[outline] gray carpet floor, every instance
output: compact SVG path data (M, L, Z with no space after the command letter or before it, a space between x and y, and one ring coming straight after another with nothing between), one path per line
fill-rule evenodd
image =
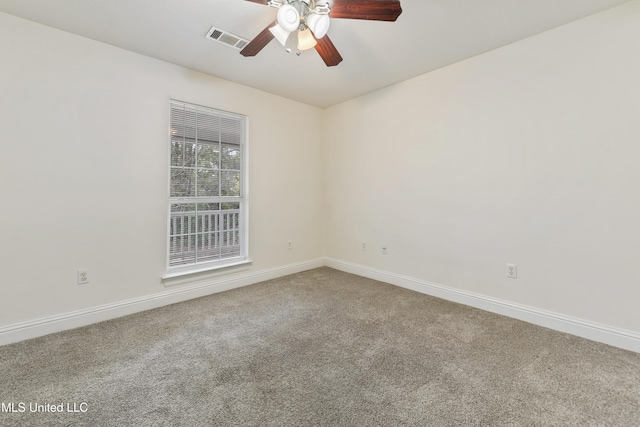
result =
M537 426L561 425L640 426L640 355L511 319L327 268L322 268L45 337L0 347L0 398L6 410L0 414L0 426L472 426ZM58 406L87 412L30 412L37 405ZM24 412L6 412L12 402L16 411L24 404Z

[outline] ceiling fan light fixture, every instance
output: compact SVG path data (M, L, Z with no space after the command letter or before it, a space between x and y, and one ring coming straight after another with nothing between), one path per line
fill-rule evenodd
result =
M270 28L269 29L269 30L274 36L282 45L282 46L286 46L286 43L288 38L290 34L290 32L284 29L278 24L276 24L276 25Z
M330 20L329 16L325 14L321 14L311 13L306 17L307 24L309 28L318 39L323 37L327 34L330 24Z
M281 7L278 11L277 15L277 19L278 25L286 31L290 32L294 31L299 28L300 22L300 15L298 11L294 6L288 4Z
M303 50L307 50L313 48L317 43L316 39L313 36L310 30L308 28L299 31L298 36L298 49L302 51Z
M278 36L279 42L285 46L285 50L290 51L297 42L299 51L295 53L300 55L300 50L314 48L328 67L337 66L343 59L328 35L330 20L337 19L355 19L371 21L384 21L391 22L396 21L402 12L400 0L245 0L253 3L257 3L278 8L277 19L266 27L241 50L240 54L246 57L252 57L259 53L268 43ZM290 37L290 33L297 31L297 37Z

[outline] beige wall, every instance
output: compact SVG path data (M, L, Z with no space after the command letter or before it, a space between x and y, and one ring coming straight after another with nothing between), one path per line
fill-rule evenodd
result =
M324 146L327 214L325 252L331 258L415 278L477 294L629 330L640 331L640 131L640 2L634 2L359 98L326 110L329 131ZM506 263L518 264L519 279L506 278ZM388 244L388 255L381 255L381 245ZM368 251L361 251L361 241L367 242Z
M2 134L0 177L2 240L0 247L1 277L0 326L106 304L165 291L160 279L165 270L169 98L173 98L249 116L250 146L250 253L255 271L321 257L320 228L321 163L317 162L321 141L318 109L0 13L0 127ZM91 285L76 286L76 270L88 267L91 275ZM294 250L286 250L289 239L294 243Z

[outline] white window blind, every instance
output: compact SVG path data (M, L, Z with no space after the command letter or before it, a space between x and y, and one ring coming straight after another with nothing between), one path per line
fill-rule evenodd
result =
M246 117L172 100L170 116L170 165L168 253L168 269L173 270L179 268L188 270L190 266L223 266L235 261L246 259L248 251L246 205Z

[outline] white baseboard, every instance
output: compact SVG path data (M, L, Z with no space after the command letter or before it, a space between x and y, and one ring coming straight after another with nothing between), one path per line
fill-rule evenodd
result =
M409 289L425 294L514 318L530 323L578 336L591 340L640 353L640 334L630 331L612 327L569 316L518 304L421 280L335 259L326 258L326 266L339 270Z
M174 288L154 294L52 316L0 327L0 345L8 344L49 334L79 327L187 300L203 296L249 285L303 271L321 267L325 265L325 258L316 259L274 268L222 277L211 277L195 281L189 284L178 288Z
M635 332L612 327L565 315L551 312L449 287L434 283L331 258L319 258L260 271L244 272L230 276L205 278L180 287L172 288L159 293L19 323L0 327L0 346L49 334L79 327L211 294L233 289L324 266L380 281L451 301L525 321L534 324L606 344L640 353L640 334Z

